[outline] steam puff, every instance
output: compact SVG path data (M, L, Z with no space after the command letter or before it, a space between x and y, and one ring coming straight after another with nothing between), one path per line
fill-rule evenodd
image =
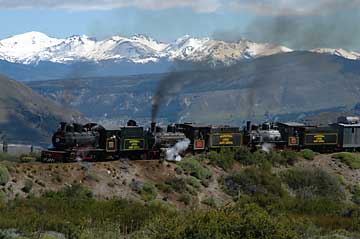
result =
M166 160L171 161L181 161L182 159L183 158L179 155L187 149L190 143L190 140L186 138L186 139L183 140L178 142L171 148L166 149Z
M264 143L262 146L262 150L267 153L268 153L273 149L275 145L270 143Z

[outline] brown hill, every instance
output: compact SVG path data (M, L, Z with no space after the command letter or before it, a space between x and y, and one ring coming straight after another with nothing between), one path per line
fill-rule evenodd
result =
M81 121L83 118L81 114L75 110L69 109L59 105L51 100L39 95L26 86L16 81L10 79L4 76L0 75L0 129L6 136L9 142L27 143L31 142L36 144L49 142L50 133L55 129L59 121Z

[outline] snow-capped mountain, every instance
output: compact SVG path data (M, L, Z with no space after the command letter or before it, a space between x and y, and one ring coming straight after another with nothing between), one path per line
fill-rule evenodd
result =
M72 36L65 39L52 38L40 32L30 32L14 36L0 41L0 59L13 63L30 64L35 64L42 61L46 61L58 63L67 63L77 61L88 61L97 62L107 60L112 60L116 61L123 60L135 63L141 63L156 62L161 59L174 60L201 61L208 60L208 61L221 62L228 64L240 59L246 59L292 51L289 48L267 44L260 44L245 40L235 43L213 40L209 38L193 38L188 35L180 38L173 42L167 43L159 42L149 37L142 35L136 35L129 38L116 35L110 38L100 41L84 36Z
M360 54L359 52L349 51L339 48L340 49L324 48L316 48L318 49L313 49L312 52L335 55L352 60L360 60Z

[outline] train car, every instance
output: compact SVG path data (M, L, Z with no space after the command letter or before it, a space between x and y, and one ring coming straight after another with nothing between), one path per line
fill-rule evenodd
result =
M190 140L190 144L188 150L194 153L199 153L204 151L213 150L219 150L222 148L233 148L240 147L243 143L243 134L238 127L224 126L219 126L205 125L190 123L186 123L182 124L177 124L172 127L168 127L168 129L172 129L185 134L186 137Z
M208 150L214 150L224 148L237 148L242 146L243 144L243 134L238 127L224 126L212 126L210 129L209 133L206 138L206 145Z
M321 127L317 126L313 126L305 125L301 123L291 122L286 123L277 123L280 132L283 139L287 142L286 145L288 148L299 149L297 150L306 148L311 149L315 151L322 152L328 152L337 150L339 141L339 134L337 129L331 126Z
M338 131L336 128L332 127L308 127L308 126L303 128L303 131L300 132L300 142L299 142L302 148L307 148L320 152L327 152L334 151L337 149L339 141L339 137Z
M168 127L168 131L170 130L184 133L186 137L190 140L189 150L195 152L201 152L205 150L206 148L206 138L209 133L210 133L211 127L210 125L204 125L189 123L185 123L183 124L177 124L173 126Z
M360 150L360 118L358 117L339 117L337 123L331 124L332 127L337 129L339 137L338 146L341 149L345 151L353 151Z
M305 125L306 124L295 122L286 122L282 123L278 122L279 123L276 123L278 129L281 135L282 139L285 143L285 147L288 148L299 149L300 147L300 132L304 131Z

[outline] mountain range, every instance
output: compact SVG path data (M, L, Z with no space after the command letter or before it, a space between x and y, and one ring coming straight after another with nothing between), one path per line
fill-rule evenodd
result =
M14 139L31 140L33 134L39 140L47 140L51 131L55 129L57 121L81 118L81 111L86 117L103 124L118 127L132 117L147 124L151 116L151 104L157 91L165 83L168 88L160 94L167 96L162 100L159 112L160 121L194 121L208 123L240 124L247 119L260 121L270 118L284 120L297 120L308 115L315 115L322 112L347 112L360 103L360 53L342 50L323 48L301 51L291 49L266 43L256 43L243 39L237 42L228 42L205 38L194 38L186 36L169 43L159 42L146 36L138 35L131 37L114 36L100 41L84 36L74 36L63 39L52 38L40 32L29 32L0 41L0 72L13 79L26 82L27 86L4 77L0 78L1 88L0 130L7 129Z
M309 115L315 115L322 112L342 112L349 111L360 102L360 62L333 55L310 52L303 52L296 51L263 57L247 61L239 62L230 66L218 68L201 68L185 72L117 77L70 78L66 80L40 81L27 83L32 89L62 104L76 108L90 118L117 125L119 120L131 118L150 120L152 103L155 94L161 85L163 90L160 94L164 96L161 101L159 113L160 120L175 122L180 121L184 122L189 121L212 123L240 124L247 119L262 121L270 118L281 120L298 120Z
M116 35L100 41L86 36L73 36L62 39L50 37L40 32L27 32L0 41L0 72L14 79L21 81L30 81L49 80L78 77L100 77L166 73L175 69L180 71L187 70L189 66L195 63L215 67L229 66L240 61L249 61L261 57L297 51L283 46L266 43L258 43L243 39L236 42L229 42L207 38L196 38L186 35L172 42L161 42L144 35L137 35L130 37ZM338 49L320 48L309 50L311 52L334 55L353 60L360 60L360 53Z
M13 63L30 64L36 64L40 62L67 63L78 61L86 62L117 61L129 61L134 63L143 64L151 62L157 62L164 59L171 60L204 61L204 60L219 61L229 64L235 60L252 58L284 52L288 52L292 50L282 46L267 44L256 43L243 39L235 43L231 43L215 40L208 38L193 38L187 35L169 43L160 42L144 35L136 35L129 38L117 35L111 37L104 40L98 41L92 38L85 36L72 36L64 39L52 38L40 32L29 32L5 39L0 41L0 59Z

